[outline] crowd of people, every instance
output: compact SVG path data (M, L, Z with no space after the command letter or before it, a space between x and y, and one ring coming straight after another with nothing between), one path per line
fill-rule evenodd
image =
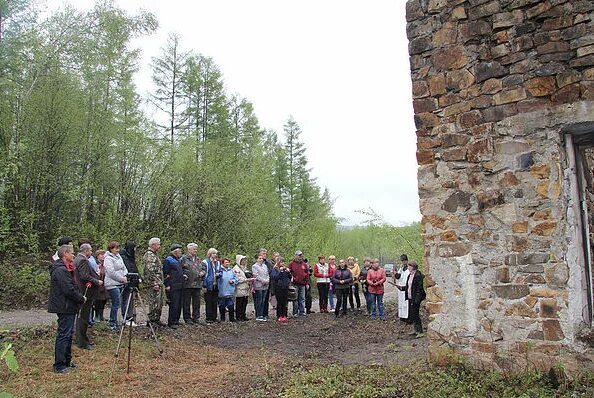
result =
M373 320L386 320L383 300L385 283L389 283L379 259L365 258L362 268L353 257L337 260L335 256L319 256L312 267L299 249L288 262L276 251L269 260L267 249L259 249L250 268L246 255L236 255L234 265L229 258L220 258L217 249L209 248L203 260L198 255L198 244L189 242L185 249L179 244L172 244L168 254L162 259L160 255L161 243L159 238L151 238L143 258L143 274L139 276L134 241L127 241L123 248L116 240L108 243L107 250L93 250L89 241L80 241L76 256L71 238L65 237L59 240L58 249L52 259L50 293L48 311L58 314L58 326L56 338L54 372L67 374L73 366L71 348L73 334L79 349L92 349L94 344L86 331L94 322L103 321L106 301L110 299L109 326L114 332L124 325L131 327L137 326L134 295L138 285L146 287L147 325L153 327L179 328L182 316L185 325L206 325L224 321L237 322L248 321L247 308L249 297L253 299L256 322L267 322L271 306L276 312L276 319L281 325L289 322L289 302L292 303L291 317L304 317L312 312L312 289L317 288L319 299L319 313L333 313L336 318L347 315L348 306L353 311L362 311L360 293L364 295L366 314ZM400 266L394 270L391 283L398 289L398 316L402 322L414 325L411 335L424 337L421 319L419 314L421 302L425 299L423 276L415 262L402 255ZM164 303L168 304L167 323L161 321ZM201 313L201 298L204 299L204 318Z

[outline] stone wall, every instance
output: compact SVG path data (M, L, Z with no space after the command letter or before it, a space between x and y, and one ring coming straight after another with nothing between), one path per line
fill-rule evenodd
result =
M594 121L594 1L540 0L410 0L406 3L413 98L417 136L418 181L425 248L425 268L429 274L427 306L431 321L428 328L431 359L438 362L452 353L460 353L480 362L501 367L528 362L548 366L557 361L575 365L576 357L585 362L591 350L576 338L589 325L587 275L576 236L582 231L575 215L572 181L565 149L564 132L574 124Z

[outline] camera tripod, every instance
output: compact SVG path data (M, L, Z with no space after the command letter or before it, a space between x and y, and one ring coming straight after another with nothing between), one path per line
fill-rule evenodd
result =
M133 313L129 323L127 320L128 318L128 312L130 309L130 305L134 303L134 299L137 298L141 309L148 320L148 313L139 291L138 287L131 287L126 306L126 310L124 316L124 321L122 324L120 331L113 362L108 384L110 385L113 373L115 369L116 363L120 350L126 324L128 324L128 340L127 363L127 373L130 373L130 365L132 345L132 333L133 327L131 321L136 319L136 306L133 306ZM163 350L159 342L154 329L152 323L148 322L151 334L157 348L161 357L163 353Z

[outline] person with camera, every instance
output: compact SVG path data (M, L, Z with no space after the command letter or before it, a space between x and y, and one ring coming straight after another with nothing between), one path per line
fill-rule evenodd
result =
M199 246L195 243L189 243L187 246L187 253L181 257L181 262L185 279L183 289L183 317L186 324L199 324L201 320L200 317L200 297L202 285L202 279L205 274L202 269L201 260L196 254Z
M204 295L205 301L206 321L208 324L216 322L217 318L218 288L218 282L216 276L219 271L220 263L218 260L218 252L214 247L207 250L207 258L202 260L202 269L204 272L203 287L205 288Z
M335 317L338 318L340 312L344 317L347 312L347 302L353 279L351 271L347 267L344 259L340 259L338 267L331 278L337 298L337 303L335 309Z
M323 255L318 256L318 262L315 264L313 273L317 280L317 287L319 295L319 305L320 313L328 313L328 293L330 282L330 278L329 267L326 263L324 254Z
M92 246L88 243L84 243L79 247L79 252L73 262L77 282L79 290L85 292L87 299L81 308L76 323L76 343L79 348L90 350L94 344L88 337L87 332L89 324L88 320L93 306L94 301L98 294L98 288L104 284L100 277L90 265L89 259L92 255Z
M161 243L159 238L154 237L149 240L148 245L148 249L143 256L144 270L144 281L150 288L148 295L148 315L147 325L149 321L152 325L165 326L165 324L161 322L161 318L163 301L163 293L164 283L163 270L161 260L157 254L159 249L160 249Z
M119 327L118 318L118 311L121 305L121 299L123 287L128 283L127 275L128 273L127 269L119 253L120 249L120 244L116 241L111 241L108 244L104 261L105 271L104 286L108 293L111 300L110 321L110 327L112 331L116 331Z
M74 256L72 246L68 245L63 245L58 248L57 253L58 258L52 265L50 271L50 285L48 307L48 312L57 314L58 320L58 324L55 343L55 358L53 368L54 372L62 374L67 373L75 366L72 361L71 346L72 348L72 338L76 315L80 305L85 303L86 299L75 282L75 267L72 262Z
M175 329L180 325L179 321L181 316L183 295L183 287L188 275L184 275L182 265L180 260L182 255L182 246L175 243L171 245L170 251L170 255L166 257L164 266L165 288L169 293L170 299L168 319L168 327Z
M380 267L380 260L376 258L372 261L372 266L367 273L367 282L369 294L371 295L371 312L370 317L373 321L377 316L381 320L385 320L383 300L384 290L384 286L386 279L385 270Z
M303 259L303 251L297 250L294 258L289 265L289 269L293 278L293 284L297 289L298 298L296 302L293 302L293 316L306 316L305 305L306 290L309 282L309 275L308 264Z
M275 282L275 293L277 301L276 313L278 322L282 324L288 324L288 300L289 288L292 278L290 271L285 266L285 262L282 257L278 256L272 271L272 278Z
M238 321L247 321L246 311L247 307L249 294L251 289L252 273L248 271L246 267L247 259L245 255L236 255L236 264L233 268L233 272L237 278L237 282L235 286L235 319Z
M123 317L126 316L125 323L129 326L138 326L133 318L135 301L130 299L130 295L132 294L132 287L128 284L124 286L122 293L122 301L121 312ZM138 270L135 257L135 242L132 240L128 240L123 249L120 250L120 254L129 274L138 274ZM129 308L127 308L127 303L130 302Z

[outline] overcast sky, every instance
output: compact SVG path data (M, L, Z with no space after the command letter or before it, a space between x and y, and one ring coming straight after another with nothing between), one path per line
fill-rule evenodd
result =
M180 34L182 47L212 57L222 71L228 93L236 93L252 102L262 127L274 129L281 137L284 122L291 114L300 125L310 164L320 186L328 188L335 200L334 211L346 226L356 224L366 219L355 211L372 208L388 222L396 225L420 220L416 177L415 138L407 47L404 0L303 0L299 1L271 0L114 0L115 4L135 15L141 8L156 15L160 26L157 33L133 42L143 50L140 71L136 79L140 92L145 93L151 89L149 58L158 55L170 32ZM95 2L90 0L47 0L49 10L69 3L81 9L89 9Z

